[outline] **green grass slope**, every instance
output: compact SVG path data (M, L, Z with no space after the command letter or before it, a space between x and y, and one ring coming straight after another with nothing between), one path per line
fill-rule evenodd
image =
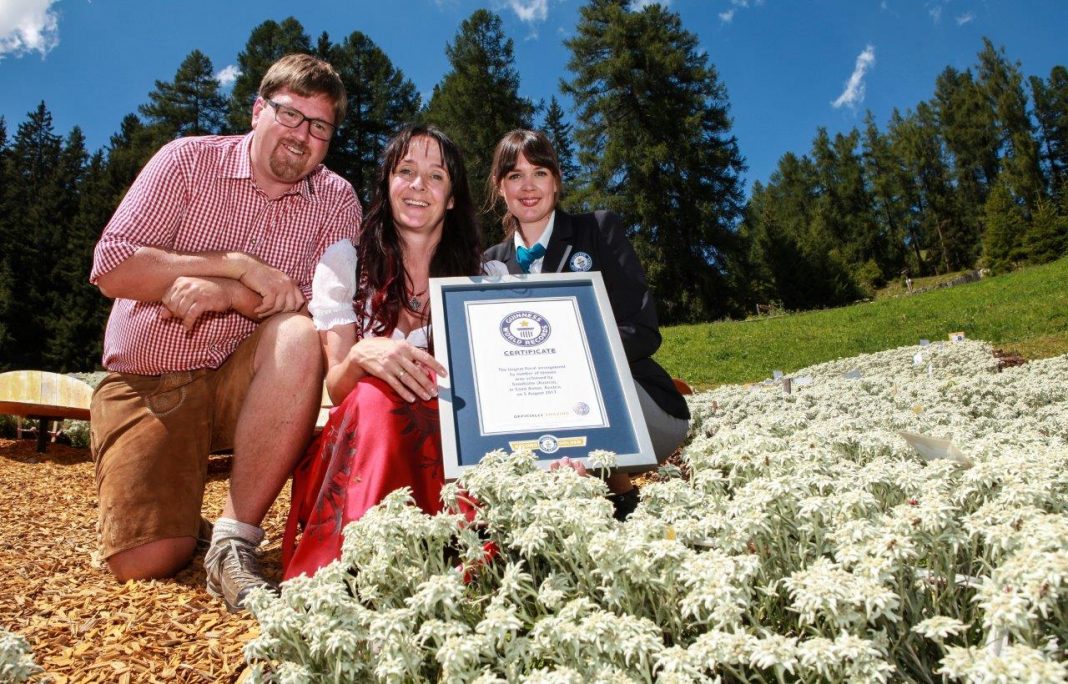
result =
M962 331L969 338L985 341L1033 360L1068 353L1068 258L961 286L834 309L800 313L768 318L666 327L662 331L665 340L656 358L671 375L685 378L697 391L722 384L758 381L771 376L774 369L788 373L815 363L917 343L922 338L945 341L951 332Z

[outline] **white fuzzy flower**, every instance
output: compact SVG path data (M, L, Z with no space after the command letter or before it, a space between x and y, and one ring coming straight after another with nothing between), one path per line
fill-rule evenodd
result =
M1068 355L998 372L989 345L972 341L913 346L821 364L792 373L809 379L785 396L779 384L719 388L688 399L694 417L692 438L681 456L689 477L644 484L642 504L622 528L612 518L604 481L565 469L542 471L533 453L492 452L442 493L450 512L463 502L474 505L473 522L454 512L427 516L400 489L346 528L342 557L312 578L287 581L279 598L260 591L249 600L261 632L245 649L253 679L267 673L329 681L617 682L622 681L704 682L727 678L798 681L901 681L939 673L953 681L1066 681L1062 626L1068 589L1068 382ZM904 431L947 440L971 461L970 468L950 459L927 460L900 436ZM485 557L485 542L496 545L493 559ZM914 625L902 623L914 616L933 616ZM467 585L455 565L470 570Z
M750 663L753 667L764 669L773 669L794 673L798 661L797 648L797 639L776 634L767 634L751 642Z
M464 592L464 583L460 573L452 571L438 575L432 576L418 586L414 594L404 601L409 607L427 616L433 616L454 617L459 611L459 605L463 598Z
M985 649L973 647L949 647L938 671L944 676L969 683L998 683L1033 682L1052 683L1068 681L1068 669L1063 662L1054 661L1043 651L1023 645L1009 645L996 655Z
M9 682L23 682L36 673L41 672L41 668L35 664L28 642L20 635L0 629L0 681Z
M588 453L588 466L592 469L603 469L607 470L615 467L617 462L617 457L615 452L604 450L595 450Z

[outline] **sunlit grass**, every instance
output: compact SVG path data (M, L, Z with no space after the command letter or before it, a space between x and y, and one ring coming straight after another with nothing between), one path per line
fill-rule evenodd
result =
M988 341L995 346L1033 360L1068 353L1068 258L1051 263L985 279L978 282L909 296L890 297L846 307L757 319L664 327L664 342L656 358L673 376L685 378L697 391L722 384L758 381L771 376L774 369L788 373L818 362L918 343L920 339L946 340L951 332L964 332L968 338Z

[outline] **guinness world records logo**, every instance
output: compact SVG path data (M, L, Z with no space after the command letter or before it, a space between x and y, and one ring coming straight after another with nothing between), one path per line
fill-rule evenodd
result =
M585 272L591 270L593 263L592 257L587 252L578 251L572 255L569 261L569 267L572 272Z
M551 335L551 327L547 320L539 314L529 311L518 311L507 315L501 322L500 331L503 337L513 345L521 347L532 347L542 344Z

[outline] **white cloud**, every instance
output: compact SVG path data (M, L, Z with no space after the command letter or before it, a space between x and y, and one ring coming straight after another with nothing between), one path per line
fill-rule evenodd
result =
M875 62L875 46L869 45L857 56L855 67L843 91L832 104L835 109L845 106L852 108L864 101L865 89L864 79L867 72Z
M235 65L229 65L215 73L215 77L219 82L223 88L231 86L235 81L238 76L242 73L239 67Z
M928 11L934 23L936 24L940 22L942 13L942 6L933 6Z
M969 23L974 20L975 16L972 12L968 12L956 17L956 22L958 26L962 26Z
M527 23L546 20L548 15L548 6L549 0L509 0L508 5L520 20Z
M763 5L766 0L729 0L730 7L717 15L723 23L731 23L737 14L739 9L746 9Z
M670 6L672 0L632 0L630 6L633 11L640 11L652 5L660 5L664 7Z
M36 51L44 56L59 43L58 28L58 14L51 8L56 0L0 0L0 58L8 54L17 56L29 52Z

